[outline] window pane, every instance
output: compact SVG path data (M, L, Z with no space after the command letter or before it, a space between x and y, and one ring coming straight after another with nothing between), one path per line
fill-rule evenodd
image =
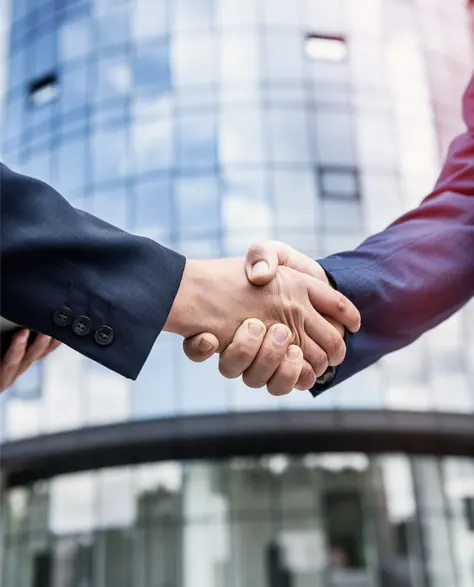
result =
M217 61L218 55L216 49L216 42L214 37L208 35L202 36L194 35L190 36L178 35L174 37L173 46L173 84L179 88L189 86L194 86L204 84L212 84L216 82L217 76Z
M210 231L217 232L220 224L219 209L219 198L217 182L215 176L204 176L200 177L182 178L177 180L175 190L175 194L180 232L185 236L189 237L192 232L205 230Z
M80 108L84 108L89 102L88 66L86 61L73 68L65 67L61 77L61 90L59 94L60 105L62 113Z
M205 29L210 29L213 20L214 4L214 0L175 0L172 2L173 12L173 16L171 20L176 30L183 31L193 31Z
M338 63L345 60L347 53L347 48L344 38L334 38L315 35L308 35L305 40L305 51L308 58L317 61Z
M220 150L220 159L223 164L242 163L255 163L262 162L264 158L262 128L262 114L260 110L252 108L242 109L238 109L227 107L221 109L221 115L220 138L219 144Z
M91 21L86 11L81 10L72 14L69 18L65 17L60 26L59 31L59 48L61 61L66 61L87 55L92 47L92 40Z
M96 474L87 472L56 477L51 480L50 492L51 496L49 519L49 526L51 531L57 534L66 534L90 531L95 527L96 521L95 509L96 501Z
M177 123L177 142L178 162L180 167L188 169L205 168L214 167L217 163L217 149L216 122L214 114L210 113L200 113L193 115L181 116Z
M132 34L135 39L139 39L162 36L166 35L168 31L168 11L169 7L168 0L134 0L131 5L132 15Z
M272 174L272 194L275 204L276 224L279 231L292 230L298 233L316 233L319 204L317 193L317 186L312 168L302 171L296 171L274 170ZM297 199L297 205L294 204Z
M120 2L116 2L106 7L96 7L94 14L96 26L96 39L100 48L116 45L123 44L128 41L130 33L130 25L129 6Z
M123 177L128 173L129 157L127 146L127 138L124 132L113 130L98 130L93 135L92 142L94 181L99 182Z
M258 37L255 35L229 33L221 36L220 60L220 74L223 81L227 83L236 82L257 82L260 76L259 67L259 62Z
M170 75L169 48L167 43L151 42L137 45L133 59L133 79L134 91L143 91L152 92L156 95L170 90Z
M36 42L33 42L31 46L34 52L34 65L32 73L35 78L51 72L56 67L57 57L57 39L55 31L49 31L36 38Z
M32 400L39 399L42 394L41 384L42 384L42 362L35 362L18 378L10 389L10 395L14 395L24 400Z
M60 193L66 197L74 190L82 186L87 182L86 173L86 143L84 135L75 138L62 141L59 145L56 152L55 169L56 176L55 185Z
M177 363L182 353L182 346L180 341L172 335L166 332L161 333L140 373L140 377L131 383L131 413L136 418L144 418L161 415L173 415L176 411L176 404L178 400L177 381Z
M10 139L21 134L23 121L25 102L23 91L22 91L9 95L4 121L6 127L5 134L3 138L5 142Z
M270 238L273 221L272 212L268 191L268 176L266 170L246 170L227 168L223 170L222 185L223 189L222 200L222 220L224 231L224 238L225 254L229 256L239 255L245 252L252 241Z
M268 110L269 122L270 147L272 154L272 160L279 163L305 163L311 160L309 149L309 135L307 118L304 110L293 110L273 107Z
M258 4L253 0L219 0L217 3L217 21L219 26L232 28L239 26L251 26L256 24Z
M8 84L10 88L14 88L18 85L23 83L27 74L26 69L27 49L24 47L18 47L10 56L9 60L8 77Z
M315 113L315 137L317 142L319 157L322 162L327 163L341 163L350 164L354 162L354 151L352 143L351 122L351 118L349 113L343 111L339 112L321 111Z
M341 169L320 169L321 179L321 186L322 190L321 197L326 198L355 199L359 199L360 195L356 172L353 170L347 170Z
M288 27L296 27L298 24L298 18L299 14L298 5L296 2L288 2L288 0L263 0L263 11L265 24L270 25L280 25Z
M135 502L133 498L131 470L129 467L119 467L121 468L105 469L98 472L97 477L98 484L97 488L98 492L97 525L100 528L127 527L134 521L135 515Z
M137 122L133 124L132 129L133 154L136 173L142 173L155 170L172 168L173 162L173 128L171 120L160 120L141 123Z
M105 57L95 65L96 72L95 81L96 85L95 92L95 101L101 101L126 96L130 90L132 82L132 77L128 60L126 55L114 55Z
M359 114L356 118L357 137L359 161L363 168L384 168L393 169L397 166L398 162L394 129L390 121L387 117L364 114Z
M134 232L158 240L161 244L164 237L168 241L170 235L173 229L172 222L172 202L171 185L169 179L151 179L137 182L135 186L135 223Z
M303 54L301 36L300 32L290 33L277 33L270 31L263 36L265 56L264 79L288 81L303 78Z
M323 200L321 203L324 221L324 226L327 233L331 234L332 230L353 230L356 232L361 229L361 211L359 202L355 202L332 200Z

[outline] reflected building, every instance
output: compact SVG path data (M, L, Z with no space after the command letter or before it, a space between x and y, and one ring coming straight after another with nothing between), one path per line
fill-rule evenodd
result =
M472 303L433 332L315 400L305 391L279 399L220 377L215 360L198 366L184 359L180 340L163 333L136 383L124 379L64 347L28 372L0 399L2 456L2 587L471 587L474 573L474 333L466 326L474 321ZM53 185L75 205L125 229L149 237L194 258L241 255L255 239L279 239L316 258L357 245L367 235L381 229L431 190L451 139L462 130L459 101L473 69L472 16L463 0L46 0L14 0L8 4L5 85L0 143L4 162Z

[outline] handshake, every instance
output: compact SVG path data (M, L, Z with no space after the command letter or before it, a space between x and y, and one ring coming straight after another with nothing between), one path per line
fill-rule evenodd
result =
M202 363L216 352L220 353L219 370L225 378L242 377L245 384L253 388L267 387L271 395L285 395L293 389L310 389L329 367L338 366L345 358L344 328L355 334L360 328L360 314L351 302L332 287L322 267L310 258L282 243L270 241L250 247L245 260L238 258L195 261L187 261L180 286L164 329L184 336L184 352L193 361Z

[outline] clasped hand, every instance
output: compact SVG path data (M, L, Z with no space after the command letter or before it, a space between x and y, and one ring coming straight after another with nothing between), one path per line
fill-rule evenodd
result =
M360 328L360 314L351 302L331 286L322 267L315 261L282 243L272 241L251 246L245 258L187 262L182 282L164 329L184 335L184 350L188 357L195 362L204 361L216 352L220 352L219 369L223 377L234 378L242 375L245 384L252 388L266 387L274 395L288 394L293 388L310 389L329 366L337 366L344 360L345 352L344 333L345 328L354 333Z

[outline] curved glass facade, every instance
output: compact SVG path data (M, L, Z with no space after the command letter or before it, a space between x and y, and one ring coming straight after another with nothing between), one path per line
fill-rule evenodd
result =
M186 463L169 462L73 474L9 491L5 504L3 587L49 586L56 587L250 587L472 587L474 576L474 460L461 459L410 458L400 455L366 457L360 454L305 455L297 458L281 455Z
M191 257L239 256L253 240L271 238L285 241L315 258L354 246L420 200L432 187L451 139L461 130L460 100L474 63L474 53L464 0L79 0L11 0L1 147L5 164L51 183L74 204L128 230L150 237ZM69 474L6 490L2 497L1 587L438 587L470 587L474 580L474 463L473 459L351 454L266 455L261 457L152 463ZM134 419L257 410L326 409L407 410L474 413L474 337L472 304L406 350L394 354L315 400L305 391L278 398L220 377L215 360L198 366L186 360L177 337L161 335L137 382L127 381L64 347L26 373L9 392L0 395L0 442Z
M433 185L449 142L461 128L460 99L474 62L465 0L291 0L15 0L12 4L2 147L6 164L50 182L74 204L126 229L149 236L194 258L242 254L253 239L273 238L285 241L315 258L357 245L364 236L382 228L404 210L419 203ZM182 414L262 409L306 409L348 408L474 411L474 361L474 333L462 325L474 319L472 305L406 350L393 355L315 401L306 391L278 399L219 377L215 361L196 366L184 358L180 340L162 334L137 382L129 382L65 348L24 375L3 401L2 440L109 422Z

